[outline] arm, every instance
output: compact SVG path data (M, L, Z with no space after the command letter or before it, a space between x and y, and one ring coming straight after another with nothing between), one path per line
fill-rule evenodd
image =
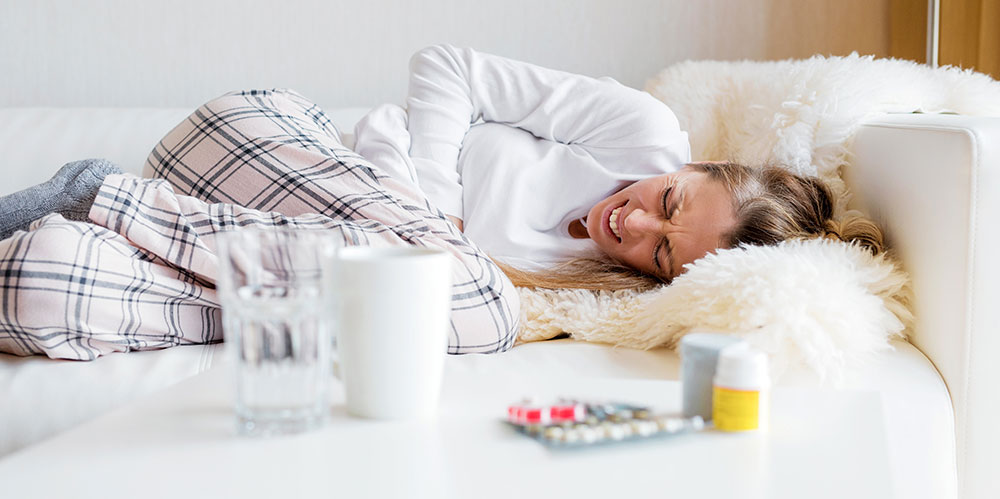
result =
M398 179L408 179L419 186L417 175L409 155L410 139L407 129L407 120L406 111L397 105L385 104L373 109L355 125L355 151L366 159L383 169L388 174Z
M410 153L423 190L446 213L461 218L461 178L457 166L463 140L471 125L479 120L502 123L523 129L540 138L580 147L599 160L612 158L621 160L624 150L676 149L678 143L683 143L683 156L687 154L686 138L669 108L648 94L623 86L610 79L597 79L544 68L530 64L450 46L433 46L420 51L411 58L409 95L407 101L408 125L411 138Z
M407 128L407 118L406 111L397 105L386 104L377 107L364 116L355 126L355 151L397 179L408 179L419 186L418 177L412 161L409 155L410 137ZM447 214L447 218L461 231L464 231L462 219Z

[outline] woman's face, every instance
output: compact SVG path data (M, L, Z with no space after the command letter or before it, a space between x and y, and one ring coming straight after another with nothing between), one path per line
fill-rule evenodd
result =
M735 218L731 196L722 184L709 178L705 173L686 167L677 172L649 178L636 182L596 204L589 212L587 218L587 230L590 237L604 253L618 261L643 272L669 280L683 272L683 266L721 247L722 236L734 226Z

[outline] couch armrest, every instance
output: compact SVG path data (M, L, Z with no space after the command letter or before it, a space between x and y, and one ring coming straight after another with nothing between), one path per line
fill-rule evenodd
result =
M845 170L845 178L855 197L851 205L868 213L885 228L889 243L912 276L916 320L909 339L932 360L948 386L955 412L959 498L999 497L1000 476L994 473L995 456L1000 445L1000 427L993 420L1000 411L1000 391L992 384L1000 382L1000 313L1000 212L1000 118L913 114L884 116L864 124L855 137L852 149L855 158Z

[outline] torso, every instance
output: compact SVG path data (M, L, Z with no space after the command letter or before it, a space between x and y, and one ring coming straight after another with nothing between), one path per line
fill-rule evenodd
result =
M472 127L465 139L459 159L459 166L462 177L465 233L492 257L515 263L523 268L541 268L571 258L596 254L598 248L586 235L586 230L579 221L599 201L635 181L648 176L674 171L674 163L651 163L641 173L622 174L612 166L602 165L579 147L536 138L528 132L504 124L484 123Z

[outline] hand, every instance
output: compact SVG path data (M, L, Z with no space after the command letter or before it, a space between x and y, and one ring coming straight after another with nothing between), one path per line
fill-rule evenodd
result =
M459 231L464 232L463 220L454 216L446 215L447 219L451 221L459 230Z

